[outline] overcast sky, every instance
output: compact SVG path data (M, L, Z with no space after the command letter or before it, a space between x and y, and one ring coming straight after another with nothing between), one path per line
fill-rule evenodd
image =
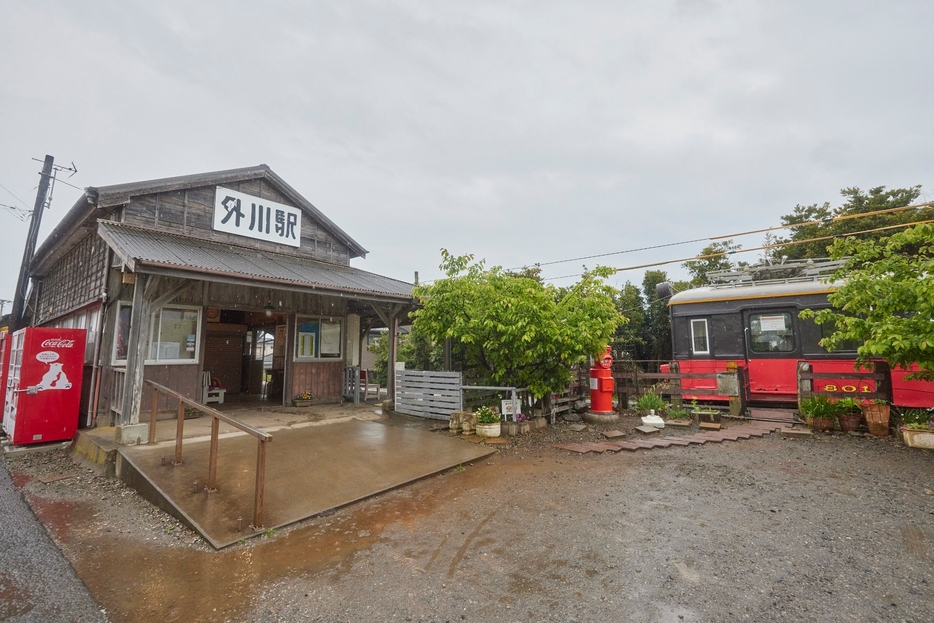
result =
M934 2L648 0L643 2L192 2L1 0L0 22L0 185L0 204L33 206L40 164L31 160L51 153L59 164L75 163L79 173L66 181L82 188L266 163L371 253L355 266L408 281L437 277L441 247L509 267L619 251L776 225L796 204L839 203L840 188L922 185L928 199L934 198ZM0 298L12 299L28 224L0 210ZM706 243L606 257L601 263L619 267L696 255ZM40 242L71 206L81 192L59 183L43 220ZM546 278L580 273L582 261L544 266ZM612 283L641 282L642 271L619 272ZM734 240L747 248L761 245L759 235ZM681 266L671 265L669 275L684 276Z

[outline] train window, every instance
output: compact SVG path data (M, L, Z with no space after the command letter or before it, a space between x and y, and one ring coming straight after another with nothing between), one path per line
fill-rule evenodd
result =
M705 354L709 353L709 344L707 326L707 319L691 319L692 347L694 354Z
M861 343L857 340L844 340L835 351L827 351L829 352L856 351ZM836 331L836 323L831 321L819 324L821 335L821 339L828 337Z
M755 313L749 315L750 333L750 347L753 352L761 353L778 352L792 352L795 348L794 335L791 314L786 312L773 312L771 313Z

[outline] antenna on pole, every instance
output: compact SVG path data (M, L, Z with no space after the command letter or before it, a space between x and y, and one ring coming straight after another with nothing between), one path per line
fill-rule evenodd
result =
M41 222L42 213L46 206L53 173L54 157L46 154L38 188L36 199L32 213L17 284L14 296L9 325L11 333L23 327L23 315L29 283L31 265Z

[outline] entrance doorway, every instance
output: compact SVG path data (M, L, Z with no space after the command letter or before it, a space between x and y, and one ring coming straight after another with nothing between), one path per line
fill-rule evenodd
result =
M203 371L210 374L210 381L213 386L225 389L225 401L269 401L275 403L281 402L283 381L287 315L281 314L268 315L263 312L250 312L208 308L206 315L207 320Z

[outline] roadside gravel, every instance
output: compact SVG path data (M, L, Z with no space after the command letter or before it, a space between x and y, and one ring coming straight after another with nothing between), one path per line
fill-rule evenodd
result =
M36 623L61 622L89 623L106 622L107 618L34 514L15 487L5 466L0 465L0 559L0 620L12 623Z
M934 535L934 453L909 449L893 438L823 435L792 441L775 434L761 439L615 454L579 455L551 448L551 444L601 439L601 428L632 429L636 418L626 416L619 424L575 432L562 423L503 444L496 455L220 552L213 552L189 531L118 483L97 478L85 470L74 480L43 484L33 478L22 487L42 517L42 504L59 503L63 520L49 529L113 621L640 621L652 622L761 621L930 621L934 606L934 571L929 544ZM62 455L9 466L24 477L69 469L69 458ZM136 578L156 584L146 590L117 578Z

